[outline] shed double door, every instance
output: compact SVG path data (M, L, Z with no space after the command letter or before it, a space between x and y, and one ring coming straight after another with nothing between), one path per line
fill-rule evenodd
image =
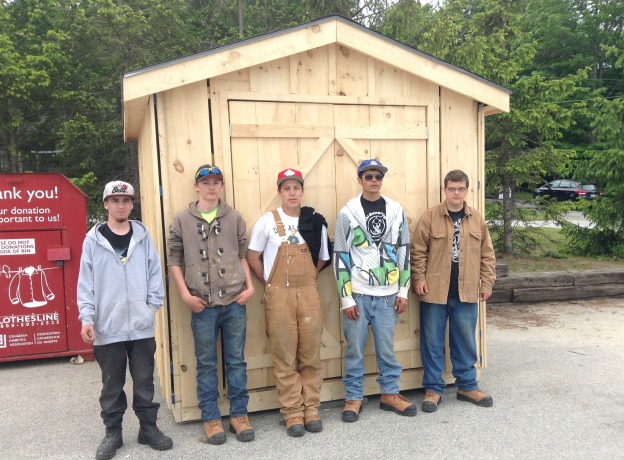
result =
M330 236L333 240L337 213L348 200L361 192L356 173L358 164L365 159L376 158L389 168L381 193L402 203L413 228L415 218L428 208L428 169L435 165L428 164L428 159L435 157L429 136L433 103L413 105L385 105L383 101L360 104L295 101L282 102L255 100L229 100L228 104L230 151L234 188L233 205L244 216L249 231L260 215L281 205L276 185L277 172L289 167L300 170L305 178L303 205L312 206L327 218ZM319 287L324 318L321 355L325 380L342 376L343 338L338 294L331 267L320 273ZM274 386L269 342L265 332L262 289L256 289L257 293L248 310L248 334L246 352L248 367L248 388L252 390ZM405 369L420 367L417 308L410 308L409 312L402 315L397 327L395 346L398 358ZM365 350L367 375L377 373L373 342L370 337ZM322 394L323 399L335 399L340 395ZM331 391L331 386L324 385L324 391Z

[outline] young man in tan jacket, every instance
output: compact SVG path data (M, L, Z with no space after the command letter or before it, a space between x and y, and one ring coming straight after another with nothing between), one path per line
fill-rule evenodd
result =
M445 387L442 376L445 364L444 350L446 326L448 320L450 339L450 354L457 386L457 399L470 402L481 407L493 406L493 398L479 390L476 378L476 367L477 355L475 333L479 300L484 301L490 297L495 279L495 256L490 236L483 217L478 211L465 203L469 185L469 177L461 169L448 172L444 180L445 201L431 208L421 217L411 242L411 262L412 288L420 297L421 355L424 372L423 383L426 393L422 406L423 412L435 412Z

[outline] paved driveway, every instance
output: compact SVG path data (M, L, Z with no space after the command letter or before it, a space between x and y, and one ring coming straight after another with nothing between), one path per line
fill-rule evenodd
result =
M601 299L597 300L526 305L508 304L490 306L488 320L488 368L482 371L481 387L494 395L493 408L480 408L455 399L456 387L450 386L437 413L405 418L378 409L378 396L368 399L359 422L348 425L340 421L340 406L334 403L322 409L324 432L295 439L287 437L277 410L251 414L251 420L257 431L257 440L243 445L230 436L224 446L211 446L205 443L201 423L176 424L171 413L163 404L160 417L160 427L174 439L174 449L160 454L136 442L138 424L132 413L127 414L124 429L124 444L115 458L146 459L234 458L251 459L441 458L448 459L607 459L624 458L624 392L622 385L624 354L624 299ZM92 459L103 434L97 399L100 388L99 370L96 363L72 365L67 358L0 364L0 459ZM420 405L422 390L405 392L406 397Z

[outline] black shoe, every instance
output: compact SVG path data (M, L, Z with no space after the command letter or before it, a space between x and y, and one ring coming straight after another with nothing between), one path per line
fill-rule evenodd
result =
M142 425L138 435L138 443L148 445L153 449L160 451L168 450L172 448L173 444L172 439L161 432L156 425Z
M107 460L111 459L116 456L116 451L123 446L122 431L120 430L110 430L106 429L106 434L98 448L96 452L96 460Z

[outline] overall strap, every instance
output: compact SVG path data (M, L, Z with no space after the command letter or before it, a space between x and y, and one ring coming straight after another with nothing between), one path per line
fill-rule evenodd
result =
M286 236L285 230L283 224L279 215L278 211L276 209L272 211L273 216L277 226L279 236L283 238L284 237Z

